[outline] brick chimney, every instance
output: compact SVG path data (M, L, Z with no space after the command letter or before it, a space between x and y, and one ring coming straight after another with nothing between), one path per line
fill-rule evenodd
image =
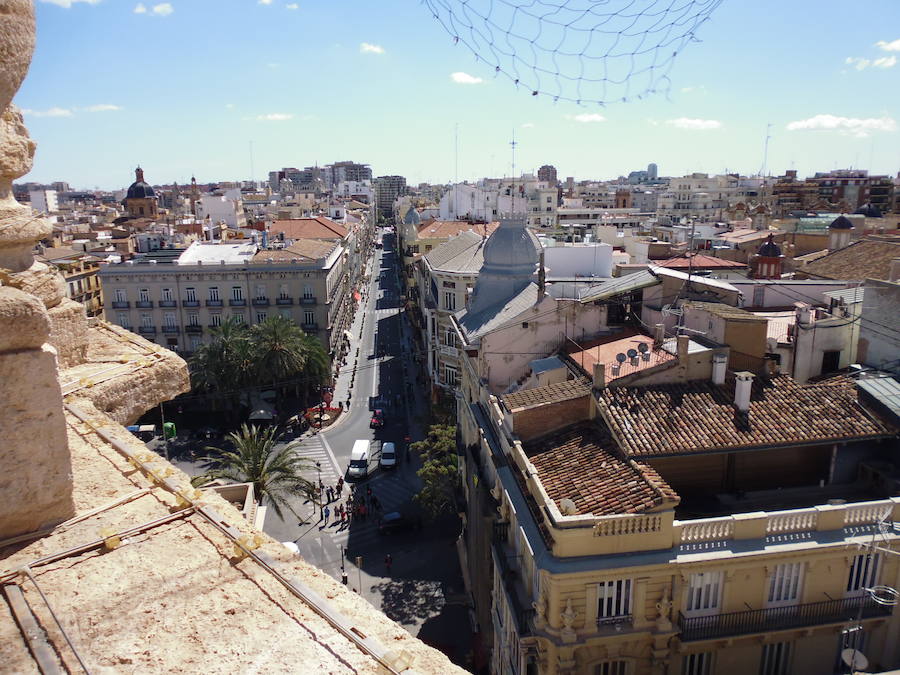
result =
M659 347L663 343L665 335L665 324L659 323L654 325L654 346Z
M735 387L735 405L740 412L745 413L749 412L751 391L754 375L749 372L744 371L735 373L736 380Z

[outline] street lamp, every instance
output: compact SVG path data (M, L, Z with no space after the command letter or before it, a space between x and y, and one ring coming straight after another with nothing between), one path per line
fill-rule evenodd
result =
M316 466L318 475L318 482L317 486L318 492L318 503L320 511L320 520L324 518L323 505L322 501L323 485L321 479L321 464L318 460L315 462Z

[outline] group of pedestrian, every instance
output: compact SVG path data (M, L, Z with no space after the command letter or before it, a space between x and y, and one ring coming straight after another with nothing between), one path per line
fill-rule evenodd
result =
M340 522L340 529L344 529L354 520L366 521L369 516L381 512L382 507L378 498L373 492L371 487L367 486L365 492L350 485L350 492L345 503L340 503L345 485L344 480L341 476L335 486L323 486L320 480L318 495L324 495L327 500L322 510L323 527L327 527L333 512L335 523ZM329 506L335 501L339 502L333 508Z

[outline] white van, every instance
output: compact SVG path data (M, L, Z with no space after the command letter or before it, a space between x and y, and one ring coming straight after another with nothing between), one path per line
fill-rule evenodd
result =
M349 478L362 478L367 477L370 454L370 442L367 440L356 440L353 445L347 474Z
M395 446L394 442L385 442L382 446L381 454L379 462L380 467L384 469L394 469L397 465L397 458Z

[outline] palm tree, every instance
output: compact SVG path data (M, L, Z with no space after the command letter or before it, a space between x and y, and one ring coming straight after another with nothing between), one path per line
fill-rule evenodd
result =
M212 341L199 347L191 358L190 367L192 383L194 388L214 395L234 399L230 394L247 385L251 382L254 361L247 326L233 317L229 317L219 326L212 329Z
M313 461L298 454L298 444L292 443L280 450L275 448L280 436L275 427L263 428L245 424L236 432L231 432L226 438L233 444L233 450L225 450L213 447L206 447L207 452L215 453L204 458L209 467L206 473L191 480L195 486L201 486L215 479L223 479L241 483L249 482L253 484L255 497L258 503L268 502L278 516L282 518L282 508L286 508L296 516L288 501L290 497L312 497L315 493L315 484L301 475L302 471L314 468Z
M307 360L307 346L304 340L305 334L292 320L279 316L272 316L251 328L251 338L256 354L256 370L260 380L273 383L292 378L304 370Z
M304 371L304 393L305 399L308 403L309 397L309 393L312 387L313 383L323 383L327 381L329 377L331 366L330 360L328 355L319 339L306 333L302 333L302 338L306 355L306 361Z

